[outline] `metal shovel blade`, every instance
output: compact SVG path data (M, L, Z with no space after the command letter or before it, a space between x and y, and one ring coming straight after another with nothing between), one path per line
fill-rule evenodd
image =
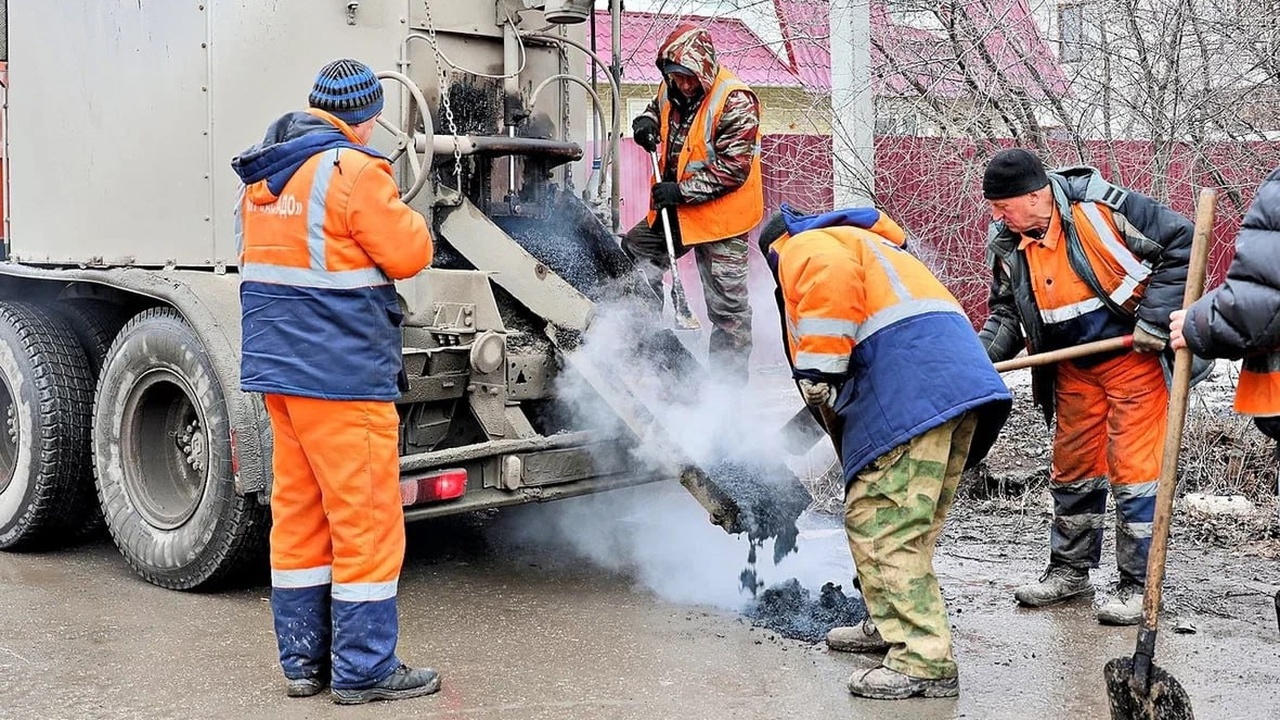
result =
M1122 657L1109 660L1104 667L1104 676L1110 703L1112 720L1194 720L1191 702L1186 692L1174 677L1155 664L1150 664L1149 679L1145 692L1135 678L1132 657Z

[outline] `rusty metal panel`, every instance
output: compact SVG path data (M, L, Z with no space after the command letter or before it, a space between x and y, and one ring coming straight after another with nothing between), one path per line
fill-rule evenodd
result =
M213 256L209 129L209 95L208 6L193 2L85 3L80 0L9 0L10 75L8 110L12 256L27 262L137 263L190 265L207 263Z

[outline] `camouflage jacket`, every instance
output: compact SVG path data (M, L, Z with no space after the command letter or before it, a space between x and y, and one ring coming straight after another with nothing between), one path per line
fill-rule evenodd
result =
M713 145L716 153L715 160L680 182L681 193L688 203L697 204L722 196L743 185L749 175L756 146L760 121L759 102L753 93L738 90L728 93L723 113L713 134ZM664 180L674 180L680 152L684 147L694 118L708 98L710 89L719 71L719 66L710 36L705 30L688 25L680 25L660 47L656 64L661 72L667 63L677 64L694 72L702 86L702 95L691 109L673 89L667 92L671 101L670 127L666 129L667 151ZM662 122L656 96L643 113L658 123Z

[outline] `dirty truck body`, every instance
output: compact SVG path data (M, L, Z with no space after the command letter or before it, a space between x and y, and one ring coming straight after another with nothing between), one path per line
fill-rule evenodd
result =
M609 183L573 171L594 131L606 151L587 90L557 75L591 79L587 52L546 36L564 37L586 48L590 3L519 0L317 0L91 3L74 0L6 0L8 99L5 108L5 256L0 265L0 401L8 423L0 438L0 548L40 547L70 542L105 526L129 564L149 582L179 590L207 586L261 560L269 518L271 432L261 397L238 390L240 329L234 208L241 185L228 164L280 114L303 107L317 68L337 57L357 57L384 75L387 123L371 143L392 158L405 199L431 221L438 250L434 267L396 285L404 313L404 360L411 387L397 404L401 419L401 490L407 518L414 519L583 494L669 477L628 459L634 433L605 431L579 420L556 388L571 368L563 342L585 329L602 290L629 271L610 228L617 211Z

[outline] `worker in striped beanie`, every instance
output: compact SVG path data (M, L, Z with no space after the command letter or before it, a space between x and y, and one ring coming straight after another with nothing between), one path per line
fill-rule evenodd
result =
M326 111L352 126L358 125L377 116L383 110L384 94L380 81L368 66L356 60L343 58L330 62L319 71L309 98L309 106Z

